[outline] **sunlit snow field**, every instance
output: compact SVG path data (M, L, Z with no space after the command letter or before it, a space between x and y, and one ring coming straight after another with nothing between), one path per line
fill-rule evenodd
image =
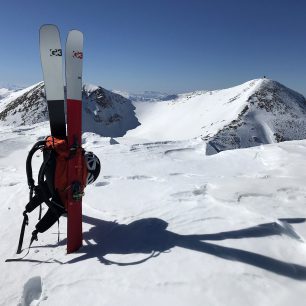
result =
M2 128L0 134L0 187L2 203L0 210L1 234L0 305L204 305L304 305L306 297L306 226L305 222L306 214L306 140L295 141L224 152L211 156L205 156L206 144L200 139L169 141L145 141L134 136L117 138L118 144L110 145L115 141L89 133L82 135L85 149L95 151L102 163L102 172L98 180L91 186L87 187L83 203L83 215L84 246L75 254L66 255L66 218L60 220L60 242L57 244L57 226L52 227L48 232L40 235L23 262L4 263L5 259L15 257L24 206L29 198L25 172L25 161L28 151L36 140L50 132L47 122L32 127L14 128ZM30 214L30 223L26 230L24 245L25 250L37 220L37 212ZM34 158L34 173L37 174L42 157L38 154Z

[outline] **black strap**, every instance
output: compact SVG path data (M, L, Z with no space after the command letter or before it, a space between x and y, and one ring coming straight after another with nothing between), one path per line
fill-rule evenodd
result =
M36 230L40 233L42 233L46 231L59 220L60 215L61 217L62 211L58 211L57 207L53 209L49 208L46 213L42 218L36 225Z
M32 148L29 152L27 157L26 164L26 170L28 185L30 188L30 190L34 188L34 184L35 184L33 177L32 168L31 162L32 164L32 158L34 154L37 150L42 149L45 145L46 142L44 141L38 141Z
M22 247L24 236L25 228L27 224L28 226L28 217L26 213L26 211L24 211L23 214L24 218L21 229L19 240L18 246L16 254L20 254L22 251Z
M49 192L45 191L46 185L44 181L45 172L47 163L50 159L51 151L48 157L43 163L39 172L38 181L38 186L35 186L35 182L33 178L32 167L32 158L35 152L40 149L43 149L46 143L45 139L44 141L38 141L32 148L29 152L27 157L26 164L26 170L28 185L30 189L29 199L29 203L26 207L26 209L23 213L24 219L21 228L17 251L16 253L19 254L22 252L22 248L25 230L25 227L29 224L29 219L26 213L31 211L40 205L39 220L40 220L36 226L36 228L33 232L27 254L23 258L29 253L29 250L34 240L38 240L37 235L38 232L42 232L46 230L56 222L60 216L66 210L62 206L56 203L53 199L49 201ZM41 216L42 211L41 206L42 199L40 200L41 196L47 205L48 205L49 209L46 215L42 219ZM33 193L35 189L35 201L33 201Z
M41 220L42 216L42 206L40 203L39 214L38 220Z
M50 200L50 196L49 198L48 193L46 190L46 185L44 179L47 163L48 163L51 157L51 152L50 150L48 157L46 157L39 171L38 178L38 186L44 201L50 209L54 211L54 213L58 215L58 211L54 209L56 207L63 211L61 212L63 213L66 211L65 210L63 206L57 203L53 200Z
M27 253L22 257L20 258L6 259L5 262L12 262L21 261L29 254L30 250L31 247L33 242L38 240L37 235L37 230L34 230L32 233L31 241L30 242ZM17 252L17 254L19 254L22 252Z

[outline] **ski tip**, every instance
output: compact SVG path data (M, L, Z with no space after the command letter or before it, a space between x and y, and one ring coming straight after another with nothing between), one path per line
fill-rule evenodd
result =
M75 29L71 29L73 30L70 30L68 34L68 38L66 39L70 38L75 37L79 39L83 40L83 33L80 31Z
M59 30L57 26L53 24L44 24L40 27L39 32L41 33L47 31L55 31L59 32Z

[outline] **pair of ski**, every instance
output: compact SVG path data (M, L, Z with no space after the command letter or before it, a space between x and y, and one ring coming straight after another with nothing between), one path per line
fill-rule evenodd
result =
M66 43L65 58L66 93L67 115L67 132L66 134L65 103L62 51L59 30L55 25L43 25L40 29L40 53L49 115L51 135L57 138L66 139L71 150L81 146L82 122L82 72L83 50L83 34L79 31L75 30L69 31ZM67 253L71 253L79 249L82 245L82 201L73 199L73 191L68 193L67 203L64 203L67 209ZM68 162L68 182L70 186L80 181L78 170L78 161L76 157L71 157Z

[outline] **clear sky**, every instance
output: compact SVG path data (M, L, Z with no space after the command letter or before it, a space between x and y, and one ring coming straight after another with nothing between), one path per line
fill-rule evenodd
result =
M63 44L70 29L78 29L84 32L84 82L98 85L110 89L133 91L154 90L172 93L198 90L226 88L264 75L306 95L306 0L118 0L48 0L19 0L0 0L0 84L31 85L42 80L38 41L38 32L41 24L52 23L59 26Z

